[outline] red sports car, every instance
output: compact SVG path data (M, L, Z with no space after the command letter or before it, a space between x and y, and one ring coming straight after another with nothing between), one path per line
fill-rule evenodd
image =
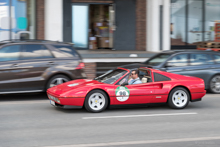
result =
M84 106L88 111L93 112L100 112L106 109L110 105L140 104L157 103L167 103L172 108L181 109L186 107L189 102L200 101L206 93L203 80L199 78L180 75L157 70L145 67L138 68L139 77L142 83L128 85L128 81L131 73L134 69L133 67L129 68L124 68L118 67L118 68L98 77L93 80L86 79L74 80L51 88L47 90L47 93L51 103L53 106L65 108L80 108Z

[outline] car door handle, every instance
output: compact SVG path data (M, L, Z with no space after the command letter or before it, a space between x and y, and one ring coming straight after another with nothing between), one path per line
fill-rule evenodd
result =
M180 72L185 70L168 70L165 72Z
M12 67L18 67L20 65L16 64L13 64Z
M52 61L47 63L49 64L47 65L54 65L54 62Z

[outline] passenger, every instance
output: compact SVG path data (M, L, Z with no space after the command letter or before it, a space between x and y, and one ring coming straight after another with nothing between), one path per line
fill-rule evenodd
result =
M139 75L138 70L133 70L131 74L132 81L131 79L128 83L129 85L134 84L141 84L142 83L139 77Z

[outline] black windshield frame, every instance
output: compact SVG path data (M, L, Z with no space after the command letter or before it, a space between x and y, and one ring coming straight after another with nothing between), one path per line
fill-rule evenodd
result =
M115 84L130 72L129 70L121 68L118 68L114 70L111 70L100 76L95 78L94 80L96 80L103 83L110 84Z

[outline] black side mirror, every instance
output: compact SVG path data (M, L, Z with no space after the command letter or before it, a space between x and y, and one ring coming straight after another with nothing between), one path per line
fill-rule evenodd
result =
M121 86L125 86L128 85L128 82L125 82L121 84Z
M168 67L173 67L172 63L167 62L165 65L166 69Z

